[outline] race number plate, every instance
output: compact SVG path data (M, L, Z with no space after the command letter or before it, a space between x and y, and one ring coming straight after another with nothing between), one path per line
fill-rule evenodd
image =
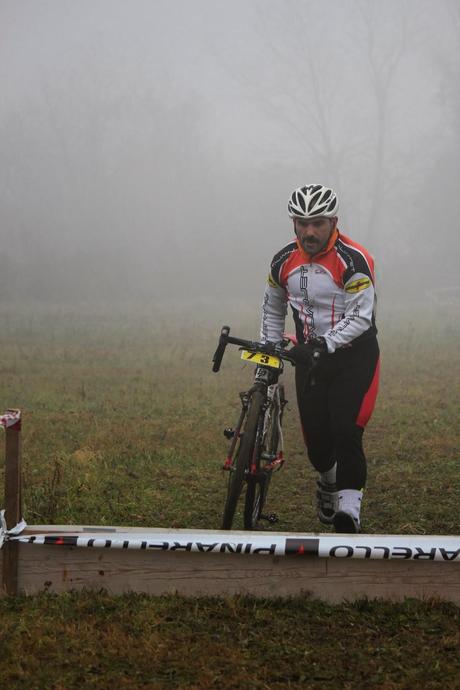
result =
M266 354L259 352L251 352L246 350L242 350L241 359L250 361L259 364L273 368L280 368L281 362L279 358L275 356Z

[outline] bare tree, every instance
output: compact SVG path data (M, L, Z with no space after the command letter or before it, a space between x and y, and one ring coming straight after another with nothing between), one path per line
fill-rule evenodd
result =
M389 162L395 84L405 57L414 50L419 39L419 27L407 0L382 4L373 0L358 0L353 3L330 2L321 12L315 0L284 0L283 3L257 3L251 27L270 69L255 80L254 74L240 69L240 64L230 56L219 56L227 72L244 87L248 98L257 100L264 112L271 115L298 145L298 154L319 179L329 180L340 191L351 186L359 176L364 180L365 198L359 204L361 223L361 236L374 245L378 245L379 231L384 220L385 195L397 176L404 175L404 166Z

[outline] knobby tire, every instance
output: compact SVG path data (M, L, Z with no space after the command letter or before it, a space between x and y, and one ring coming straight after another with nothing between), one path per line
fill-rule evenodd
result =
M260 469L260 456L257 459L257 473L255 477L249 477L245 500L244 521L244 528L248 530L256 529L267 498L268 490L272 475L272 470L265 471ZM267 454L276 456L278 451L279 439L278 417L281 420L284 398L284 388L280 383L279 387L280 401L274 400L270 409L271 416L269 427L266 431L266 436L264 440L264 449Z
M271 472L264 472L262 471L258 477L249 477L245 500L244 521L244 529L251 530L256 529L261 514L265 503L269 484L271 477Z
M222 529L227 530L231 529L237 505L247 473L250 469L257 433L258 424L264 401L264 394L257 390L252 393L246 418L239 446L235 454L234 462L230 476L226 501L224 511L222 525Z

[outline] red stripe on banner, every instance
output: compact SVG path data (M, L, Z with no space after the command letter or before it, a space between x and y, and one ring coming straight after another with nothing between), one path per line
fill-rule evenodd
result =
M380 358L377 363L373 378L369 388L364 397L356 420L356 424L361 427L364 428L368 422L372 414L375 404L379 384Z

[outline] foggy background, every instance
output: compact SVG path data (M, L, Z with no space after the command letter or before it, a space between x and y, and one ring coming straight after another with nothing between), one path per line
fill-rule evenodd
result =
M460 164L460 2L452 0L260 0L0 0L0 94L0 300L27 299L70 302L133 299L153 301L248 298L260 303L270 259L293 235L285 204L293 188L311 181L333 186L340 196L339 229L367 247L376 256L379 299L423 301L434 290L459 287L458 183Z

